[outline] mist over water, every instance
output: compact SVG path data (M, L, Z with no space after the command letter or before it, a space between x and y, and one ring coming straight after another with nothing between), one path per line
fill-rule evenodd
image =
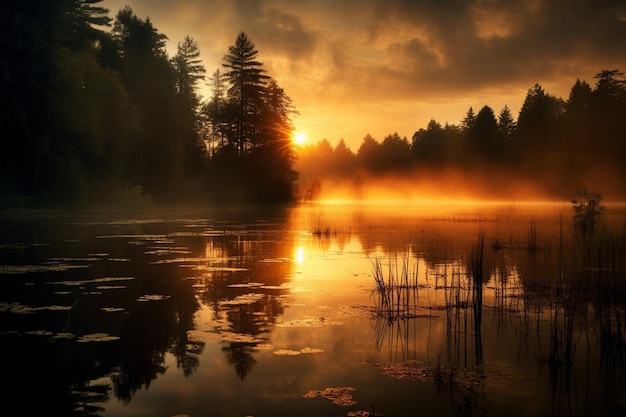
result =
M313 200L350 200L368 202L392 202L421 203L428 205L434 202L448 202L449 204L473 202L477 204L484 202L568 202L576 195L576 189L563 189L560 195L556 195L548 190L530 182L498 175L487 179L483 174L469 175L452 170L448 171L443 171L426 175L422 172L415 172L411 174L402 174L374 176L358 173L352 178L326 178L320 181Z

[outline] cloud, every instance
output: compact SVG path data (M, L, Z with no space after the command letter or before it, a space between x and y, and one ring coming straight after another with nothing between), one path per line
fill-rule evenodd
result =
M525 91L535 83L540 83L552 94L567 97L568 91L578 77L592 83L593 75L604 69L626 69L626 56L622 50L626 38L626 7L622 0L582 0L567 2L548 0L302 0L297 2L285 0L135 0L130 5L140 18L149 16L157 29L168 36L175 52L175 44L188 34L198 41L208 74L221 66L223 56L240 31L245 31L259 50L259 57L268 71L292 98L297 108L309 109L317 114L301 114L302 118L328 121L326 131L319 136L332 138L333 124L348 123L342 117L351 117L367 104L369 119L354 127L354 137L360 139L367 132L376 131L376 127L364 125L373 120L387 120L387 133L414 125L399 133L410 135L431 118L459 122L444 114L446 101L456 108L488 104L497 109L505 103L523 99ZM415 106L415 111L403 110L404 119L394 119L388 109ZM127 1L104 0L102 5L115 11ZM378 116L371 117L377 107L381 109ZM410 114L420 113L419 120ZM475 102L489 99L497 102ZM341 126L342 132L350 127Z

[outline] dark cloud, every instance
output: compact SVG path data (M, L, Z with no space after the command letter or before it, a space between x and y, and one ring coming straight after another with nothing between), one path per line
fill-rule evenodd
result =
M626 70L626 5L623 0L353 0L187 0L136 0L129 3L141 18L148 15L158 29L168 35L173 45L187 33L198 40L208 72L221 66L221 59L239 31L246 30L260 53L259 58L280 82L299 108L315 108L317 121L325 116L328 121L354 116L353 108L363 109L363 103L368 103L369 121L374 120L373 114L389 123L388 133L403 128L393 125L388 108L401 109L407 120L394 120L403 126L414 125L399 133L408 135L432 118L459 122L451 117L427 112L445 111L443 105L432 106L427 103L453 102L456 110L470 100L497 100L501 103L523 100L523 93L536 82L561 89L550 93L563 96L578 77L592 82L593 75L604 69ZM104 0L104 6L115 5L123 7L126 1ZM365 132L376 130L365 125L355 137L361 139ZM422 122L410 121L412 105ZM475 103L498 107L498 103ZM333 138L329 132L320 135Z
M263 17L259 18L264 30L260 31L258 39L270 48L274 52L286 55L293 59L298 59L309 57L314 51L316 44L316 36L315 32L304 27L299 17L292 13L287 13L277 9L271 9L266 12Z

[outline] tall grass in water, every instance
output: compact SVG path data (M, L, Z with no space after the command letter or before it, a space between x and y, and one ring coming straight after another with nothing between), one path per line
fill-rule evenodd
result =
M590 376L604 380L605 403L611 410L620 394L611 391L613 387L621 387L626 379L626 224L620 226L598 223L582 232L576 218L571 229L565 228L561 219L558 240L547 244L538 251L528 252L532 266L545 265L544 274L521 274L526 300L533 299L533 310L528 313L537 317L537 325L539 364L548 368L554 404L565 412L577 401L575 397L578 374L587 372L587 377L582 379L587 383ZM588 368L592 362L598 372L579 367L585 362Z
M388 264L378 259L373 264L377 347L387 336L392 347L426 344L425 367L417 368L417 363L405 362L405 366L412 366L423 375L429 375L438 389L461 395L472 393L486 381L498 381L499 376L493 374L488 357L483 358L483 342L492 344L490 326L497 326L498 336L519 340L519 355L528 354L532 364L528 369L537 369L539 381L544 380L546 371L556 414L565 414L579 408L585 392L594 390L597 383L607 410L615 410L624 402L623 389L626 379L626 224L599 223L584 233L578 232L576 222L560 219L546 227L534 220L526 230L519 230L508 245L485 245L492 237L482 232L448 263L420 263L420 279L418 283L417 258L391 257ZM430 362L429 339L417 338L419 332L415 331L409 336L410 326L420 326L415 319L429 316L435 323L435 311L445 313L446 343L436 353L436 364ZM580 388L581 382L590 386Z
M409 251L399 259L397 255L390 258L386 269L380 258L376 258L373 264L373 273L375 285L371 295L375 300L375 327L376 345L379 350L386 339L390 344L391 351L400 351L405 359L409 355L409 349L410 319L418 317L419 303L419 286L418 282L419 266L417 259L412 263Z
M484 269L484 232L480 231L476 244L473 246L470 258L470 276L472 283L472 300L473 314L474 340L476 364L481 364L483 359L482 342L482 330L481 332L482 322L483 294L483 286L485 275L489 276Z
M418 307L418 279L419 265L417 261L412 264L408 255L404 255L400 261L396 256L388 262L386 278L382 261L378 258L375 259L373 267L373 274L375 282L375 287L371 294L375 298L376 310L376 315L387 320L390 323L414 317L417 313Z

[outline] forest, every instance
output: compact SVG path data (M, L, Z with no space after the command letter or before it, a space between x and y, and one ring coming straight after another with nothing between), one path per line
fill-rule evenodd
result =
M626 196L626 167L624 163L626 152L626 90L624 74L618 70L602 70L595 75L595 86L579 79L575 81L566 100L546 92L539 82L529 89L516 120L506 104L498 114L486 104L477 113L471 106L460 124L443 124L431 119L427 126L416 131L410 139L391 133L379 141L367 133L355 153L341 140L334 148L325 138L307 149L297 162L303 196L310 199L326 197L329 188L341 188L343 193L355 197L369 197L365 185L380 184L374 190L379 193L394 187L402 189L394 195L404 195L414 190L419 194L451 197L567 199L577 190L588 187L601 191L612 200L623 200Z
M0 207L52 207L113 206L133 208L167 205L238 201L271 202L291 201L295 198L297 173L293 170L294 154L291 145L291 114L296 110L281 87L266 73L250 38L242 31L224 55L222 73L218 69L207 81L197 42L190 35L178 42L176 55L169 57L166 51L167 37L158 31L149 18L139 18L128 5L110 19L108 9L99 6L100 0L74 0L42 1L3 1L1 36L3 53L1 86L3 149L0 165ZM211 82L215 94L205 102L197 92L201 82Z
M297 151L290 140L293 129L291 118L297 111L291 99L263 67L257 48L245 32L239 32L231 46L226 46L221 68L206 74L197 42L189 35L177 43L177 52L171 58L166 51L167 37L160 33L149 18L141 19L128 5L111 18L108 9L99 6L100 0L4 1L0 39L4 53L0 61L2 152L0 158L0 207L108 207L140 208L149 206L239 202L274 203L321 197L331 187L341 183L354 191L353 197L363 196L361 189L380 180L402 178L406 184L447 193L460 188L479 197L494 196L522 198L529 191L545 197L566 197L585 184L613 199L626 197L626 168L622 162L626 151L626 88L624 74L616 69L598 71L593 85L577 79L566 100L549 94L539 83L530 88L516 120L506 105L497 115L487 104L476 112L471 107L459 125L432 121L409 139L392 133L379 142L368 133L355 153L341 140L334 148L327 139ZM207 83L213 92L206 99L197 92L202 83Z

